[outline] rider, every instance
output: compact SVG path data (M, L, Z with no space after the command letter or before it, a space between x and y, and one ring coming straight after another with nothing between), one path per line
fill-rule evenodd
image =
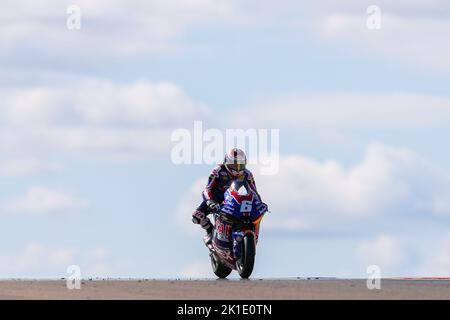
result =
M224 193L230 186L233 181L246 181L251 189L259 199L261 199L257 191L252 173L246 168L247 160L245 153L241 149L233 148L226 153L223 163L216 166L212 171L208 179L208 182L206 187L202 194L203 200L191 217L194 224L200 224L202 228L206 230L206 235L204 238L205 243L211 242L214 227L210 220L207 216L208 214L218 212L220 209L220 205L224 200Z

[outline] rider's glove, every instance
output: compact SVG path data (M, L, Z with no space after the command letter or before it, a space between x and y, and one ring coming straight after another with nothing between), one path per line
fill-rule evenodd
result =
M207 203L208 206L211 212L215 213L219 211L220 209L220 205L217 203L211 200L210 199Z

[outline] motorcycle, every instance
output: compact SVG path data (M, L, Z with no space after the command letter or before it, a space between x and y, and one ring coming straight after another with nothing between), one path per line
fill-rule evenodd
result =
M245 184L234 182L229 189L225 192L224 201L219 212L214 214L215 225L212 240L207 246L211 260L211 264L213 271L218 278L226 278L234 269L238 272L241 278L249 278L253 270L258 239L260 222L267 211L267 205L260 201L258 196L251 192Z

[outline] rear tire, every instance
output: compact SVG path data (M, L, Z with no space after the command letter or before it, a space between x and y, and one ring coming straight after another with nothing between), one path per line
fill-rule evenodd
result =
M211 257L211 264L213 271L217 277L222 279L225 278L231 273L232 269L228 267L223 264L212 254Z
M237 261L237 269L241 278L245 279L249 278L253 270L255 258L255 243L253 235L249 234L244 236L242 247L243 245L242 256L242 264Z

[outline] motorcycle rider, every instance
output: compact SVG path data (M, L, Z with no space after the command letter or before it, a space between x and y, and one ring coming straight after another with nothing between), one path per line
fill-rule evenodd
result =
M204 239L204 243L210 243L212 239L212 235L214 227L207 215L220 211L220 205L224 200L224 193L230 186L233 181L245 181L261 202L261 198L258 193L252 173L246 168L247 160L245 153L241 149L233 148L226 153L223 163L216 166L210 173L206 187L202 193L203 201L192 215L192 222L195 224L199 224L206 232Z

